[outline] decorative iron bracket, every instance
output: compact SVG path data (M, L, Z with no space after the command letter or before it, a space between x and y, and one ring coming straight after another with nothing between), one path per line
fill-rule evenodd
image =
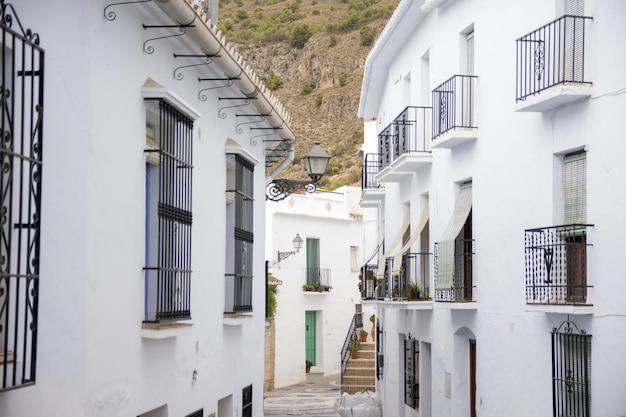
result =
M250 100L254 99L258 99L255 97L218 97L219 102L220 101L225 100L229 101L234 100L241 100L245 101L241 104L238 104L229 106L225 106L218 109L218 114L219 118L224 119L228 116L224 110L231 108L233 108L242 107L250 104Z
M219 78L198 78L199 82L211 81L209 82L217 81L221 81L225 84L212 87L202 88L204 89L199 90L198 95L198 99L205 102L208 98L205 92L216 89L229 87L233 85L233 80L240 80L240 77L223 77Z
M202 58L206 61L200 63L181 66L174 69L173 74L174 78L181 81L184 77L180 69L198 66L208 65L212 63L212 57L218 57L221 55L203 54L173 54L174 59L183 58Z
M154 46L147 44L152 41L170 38L184 36L186 33L186 28L191 27L195 27L195 24L188 24L166 25L148 25L142 24L143 30L151 29L174 28L178 28L180 34L176 34L170 35L157 37L146 40L143 45L143 51L148 54L152 54L154 51Z
M553 333L574 334L582 335L586 335L586 329L579 329L577 325L574 322L570 321L570 317L568 313L567 319L561 323L559 327L554 327L552 331Z
M284 252L278 251L277 262L280 262L288 257L297 253L297 251L292 251Z
M107 11L111 6L125 5L139 3L146 3L151 1L153 0L137 0L133 1L128 1L122 2L112 3L108 5L104 8L104 16L106 20L111 21L115 20L117 16L115 12L113 11Z
M316 191L316 185L311 181L281 179L280 179L275 179L266 186L266 200L276 201L280 201L284 199L289 195L301 188L305 189L307 193L312 193Z

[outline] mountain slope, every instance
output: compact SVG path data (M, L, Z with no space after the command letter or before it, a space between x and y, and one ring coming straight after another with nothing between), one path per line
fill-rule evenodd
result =
M321 181L323 188L332 189L345 184L360 185L362 157L359 151L363 136L362 123L357 114L364 63L373 42L383 28L397 3L395 0L360 2L336 0L325 0L289 3L284 1L236 0L236 2L225 2L220 5L219 26L229 40L238 43L238 47L250 64L264 80L273 72L284 83L273 92L293 117L292 128L296 134L296 161L280 175L285 178L308 179L300 160L310 149L315 141L320 141L325 149L332 157L327 174ZM282 22L276 17L297 14L298 19ZM249 27L256 28L251 37Z

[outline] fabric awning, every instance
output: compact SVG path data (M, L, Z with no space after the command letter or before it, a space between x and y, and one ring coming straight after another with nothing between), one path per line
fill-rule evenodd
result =
M438 272L437 276L436 289L451 289L453 285L454 269L455 241L462 229L467 219L472 208L472 183L462 186L460 193L458 197L452 217L438 244Z
M410 222L410 213L407 211L401 227L396 236L386 248L384 254L379 258L377 278L384 278L385 274L385 264L387 259L394 251L402 241L402 237L405 231L409 226Z
M401 273L402 257L404 253L408 252L410 248L420 235L429 219L429 206L430 205L426 204L422 213L418 224L411 235L409 240L405 244L394 256L394 261L393 274L397 274Z

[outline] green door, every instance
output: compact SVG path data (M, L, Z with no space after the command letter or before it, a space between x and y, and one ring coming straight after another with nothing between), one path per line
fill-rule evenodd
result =
M316 365L316 311L305 311L305 338L306 360L309 361L314 365Z
M319 239L313 238L306 238L307 264L307 285L314 285L319 284L319 258L320 260L319 251Z

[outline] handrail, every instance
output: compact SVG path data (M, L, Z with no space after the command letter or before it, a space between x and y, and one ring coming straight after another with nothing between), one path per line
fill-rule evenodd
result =
M350 343L353 339L357 337L357 324L361 323L360 324L362 328L362 318L363 312L359 313L355 313L353 317L342 348L341 351L341 383L343 386L343 379L344 375L347 365L349 358L350 360L351 353L349 349Z

